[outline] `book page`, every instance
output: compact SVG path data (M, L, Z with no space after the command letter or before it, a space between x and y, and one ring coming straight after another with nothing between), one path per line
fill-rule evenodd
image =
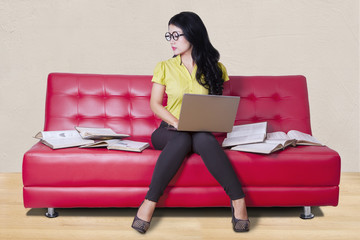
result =
M285 132L277 131L279 132L275 132L267 133L266 139L268 140L273 139L290 139L290 138Z
M300 145L313 145L324 146L319 141L312 136L308 134L300 132L301 131L294 130L292 130L288 132L288 136L297 140L297 144Z
M93 140L87 140L80 138L67 138L63 139L51 138L46 140L42 140L40 141L45 142L48 144L45 144L55 149L59 148L63 148L80 146L84 144L94 143L93 142Z
M75 130L65 130L63 131L42 131L41 134L37 134L35 138L40 138L43 143L50 147L54 149L72 147L78 146L91 143L95 142L92 140L86 140L81 137L79 133Z
M239 145L231 148L231 150L248 152L255 153L269 154L278 150L283 149L283 147L281 144L273 143L257 143L253 144Z
M75 139L80 138L81 140L81 137L77 131L75 130L64 130L62 131L43 131L37 134L35 137L41 139L45 140L52 139L68 139L73 138Z
M267 123L268 122L259 122L261 123L246 124L242 125L238 125L234 126L231 132L226 134L228 138L233 137L238 137L243 136L254 135L259 134L266 133Z
M263 134L257 134L245 136L233 137L229 138L225 138L222 144L223 147L235 146L236 145L252 143L263 142L265 137L265 134L261 133Z
M281 144L283 147L284 148L291 145L295 147L296 145L296 140L294 139L265 139L264 143L265 142L266 143Z
M80 134L83 138L90 139L101 139L118 138L129 137L129 135L125 134L120 134L116 133L110 128L93 128L79 127L75 127L75 128Z
M121 140L116 139L112 139L110 140L104 140L96 141L92 143L86 144L79 147L81 148L95 148L106 147L110 144L120 141Z
M110 128L92 128L80 127L76 127L76 128L80 133L84 133L86 135L106 135L117 134Z
M148 144L150 143L145 142L141 142L129 140L118 140L115 142L116 141L109 143L108 149L120 150L133 151L141 152L141 151L151 145Z

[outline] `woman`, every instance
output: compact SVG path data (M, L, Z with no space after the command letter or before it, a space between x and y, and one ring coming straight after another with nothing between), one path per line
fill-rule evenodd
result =
M200 155L209 171L222 186L231 200L232 211L233 215L232 220L234 232L249 231L249 224L244 197L241 185L225 153L213 135L205 132L186 132L174 131L168 128L177 128L183 94L187 93L221 95L224 81L229 80L225 67L219 62L219 53L211 44L205 27L199 16L191 12L181 12L170 19L168 26L168 31L165 35L166 40L169 41L174 53L174 58L158 63L154 71L150 105L153 112L163 120L159 127L152 133L152 141L154 148L162 151L157 161L153 174L149 190L134 219L132 227L141 233L145 233L150 226L150 222L158 200L168 184L179 168L188 152L194 152ZM168 96L167 106L163 107L162 103L165 91Z

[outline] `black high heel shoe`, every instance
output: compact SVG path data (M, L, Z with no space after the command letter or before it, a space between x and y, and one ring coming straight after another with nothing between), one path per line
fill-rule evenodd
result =
M133 222L131 227L139 232L143 234L145 234L148 229L149 229L151 220L150 221L150 222L145 221L141 219L136 215L134 218ZM141 207L144 201L143 201L140 206L139 208Z
M250 227L250 223L249 219L245 220L243 220L235 218L234 209L232 202L231 200L232 217L233 230L236 232L245 232L249 231Z

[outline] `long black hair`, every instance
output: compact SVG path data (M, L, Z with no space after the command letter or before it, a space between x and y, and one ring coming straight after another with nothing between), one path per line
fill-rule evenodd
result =
M224 79L222 77L223 74L221 69L218 64L220 56L219 52L215 49L211 43L205 26L203 22L200 17L196 14L192 12L181 12L170 19L168 25L174 25L182 30L184 35L189 42L192 46L192 57L197 66L196 78L200 85L204 86L208 90L210 95L222 95Z

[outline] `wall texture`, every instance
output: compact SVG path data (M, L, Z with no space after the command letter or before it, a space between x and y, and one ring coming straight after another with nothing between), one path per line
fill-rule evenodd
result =
M175 14L184 10L194 11L200 15L206 25L212 42L221 54L221 60L225 65L230 75L278 75L301 74L307 76L311 111L313 135L325 144L339 152L342 158L342 171L360 171L359 146L359 6L358 0L225 0L184 0L180 1L160 0L54 0L50 1L40 0L25 1L21 0L0 0L0 134L0 172L21 172L22 155L37 141L31 137L43 128L44 120L44 106L47 74L51 72L93 73L120 74L151 74L157 62L171 57L173 52L163 37L167 29L167 21Z

